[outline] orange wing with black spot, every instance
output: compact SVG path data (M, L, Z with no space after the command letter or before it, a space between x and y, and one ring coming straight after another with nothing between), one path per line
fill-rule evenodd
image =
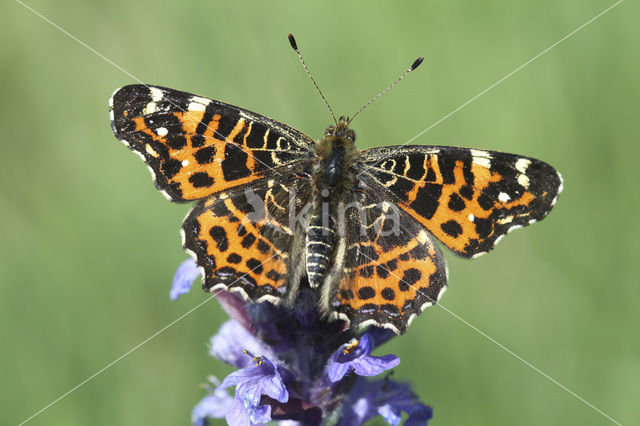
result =
M283 173L279 170L287 167L293 162L310 158L313 140L301 132L276 121L240 108L210 99L179 91L155 86L139 85L129 85L116 91L110 101L112 126L117 138L142 157L152 172L156 186L170 199L176 201L196 200L227 189L256 181L272 173L276 178Z
M442 253L429 234L422 226L394 204L380 197L380 193L369 192L358 202L359 210L348 216L350 232L347 236L347 246L344 272L337 286L332 307L336 316L351 320L353 327L371 324L390 328L397 333L404 333L411 322L423 309L436 303L447 287L447 265Z
M306 202L305 198L310 194L309 180L288 175L281 180L265 179L249 185L224 191L215 196L199 201L184 221L182 231L184 248L192 255L203 269L203 286L207 291L227 290L239 293L246 299L277 303L288 294L290 278L290 260L295 231L289 221Z
M387 191L389 198L414 219L423 225L448 248L465 257L474 257L486 253L494 247L504 235L513 230L543 219L553 207L562 188L562 178L554 168L544 162L531 158L496 152L441 146L392 147L365 149L362 170L363 180L370 185Z

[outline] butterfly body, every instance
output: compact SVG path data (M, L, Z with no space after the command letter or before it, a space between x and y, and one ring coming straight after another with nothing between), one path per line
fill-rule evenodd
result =
M542 219L552 208L562 188L561 176L550 165L532 158L489 151L443 146L396 146L359 150L355 144L355 134L343 117L317 141L288 126L258 114L225 103L162 87L134 85L117 90L111 100L112 127L117 137L147 162L158 188L172 201L197 201L182 226L183 245L203 270L203 286L207 291L231 290L254 302L293 303L304 285L316 293L320 310L330 317L350 321L352 326L380 325L401 333L425 307L433 305L445 291L448 277L446 263L436 240L463 257L475 257L492 249L507 232Z
M325 135L315 143L315 156L310 162L312 173L310 210L301 222L301 231L306 234L305 255L306 268L309 285L313 288L319 287L325 282L328 287L332 286L333 277L326 278L332 264L341 264L341 260L336 258L334 251L340 245L339 240L343 235L339 228L341 219L340 205L350 198L356 187L358 169L361 164L361 153L355 146L355 134L348 126L348 121L341 117L335 126L329 126L325 131Z

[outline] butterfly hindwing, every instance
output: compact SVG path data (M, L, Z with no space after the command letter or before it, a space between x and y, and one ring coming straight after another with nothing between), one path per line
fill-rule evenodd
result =
M562 178L554 168L539 160L505 153L441 146L392 147L371 148L362 152L365 158L364 173L388 193L391 200L426 228L447 247L465 257L474 257L485 253L492 249L507 232L540 220L548 214L562 189Z
M371 324L390 328L399 333L404 333L413 318L428 306L434 305L446 288L447 278L447 266L441 251L427 231L404 211L380 196L380 192L366 191L360 198L357 210L350 211L346 219L349 224L344 264L344 273L338 284L333 308L339 317L349 318L353 327Z
M246 298L256 301L268 300L274 303L285 297L288 290L290 259L295 230L290 226L290 210L298 208L303 203L305 195L309 193L307 180L286 177L282 181L267 179L239 188L230 189L198 202L186 218L182 228L184 248L196 258L197 264L203 268L203 286L207 291L226 290L238 292ZM295 199L291 196L291 192L299 192Z
M308 158L313 140L301 132L276 121L240 108L210 99L171 89L154 86L130 85L117 90L110 100L112 127L117 137L143 158L152 172L157 187L170 199L175 201L196 200L229 188L250 183L264 177L271 172L277 176L278 170L297 160Z

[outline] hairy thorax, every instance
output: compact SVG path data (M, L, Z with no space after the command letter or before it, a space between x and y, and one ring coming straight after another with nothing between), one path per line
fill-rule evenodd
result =
M318 192L314 198L331 198L331 200L341 200L349 191L353 190L357 170L361 157L360 151L355 146L355 132L347 127L347 122L342 116L337 125L327 127L324 137L316 142L313 172L314 187Z

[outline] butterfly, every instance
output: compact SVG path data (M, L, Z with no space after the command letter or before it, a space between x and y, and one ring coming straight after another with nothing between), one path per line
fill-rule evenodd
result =
M390 146L358 150L348 119L341 117L316 140L293 128L259 114L212 99L158 86L128 85L116 91L109 102L114 135L142 158L152 173L156 187L172 202L196 201L181 228L184 249L194 257L202 272L204 289L211 292L222 290L238 293L249 301L293 305L302 290L314 292L318 310L331 319L343 319L355 328L370 325L386 327L403 334L416 316L439 300L447 287L448 266L435 239L460 256L474 258L491 250L508 232L543 219L555 204L562 187L562 177L553 167L537 159L497 152L446 146Z

